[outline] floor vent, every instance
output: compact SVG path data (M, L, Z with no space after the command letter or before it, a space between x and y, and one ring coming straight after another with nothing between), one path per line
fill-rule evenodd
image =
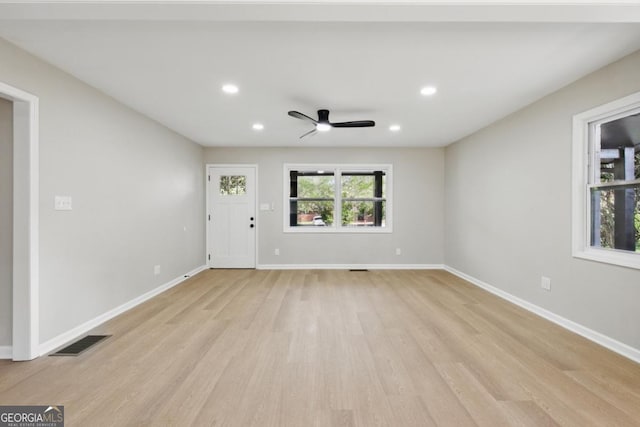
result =
M370 270L367 269L349 269L350 272L366 272Z
M99 342L106 338L110 337L110 335L88 335L81 339L60 350L56 352L51 354L50 356L76 356L87 350Z

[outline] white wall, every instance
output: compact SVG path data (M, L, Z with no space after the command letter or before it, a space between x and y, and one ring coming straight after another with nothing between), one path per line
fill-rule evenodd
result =
M10 346L12 338L12 272L13 248L12 244L13 226L13 110L13 103L4 99L0 98L0 346Z
M0 81L36 95L40 100L40 341L45 342L185 273L204 264L204 183L201 147L130 109L65 73L0 39ZM53 211L54 195L72 196L73 211ZM154 276L154 265L161 265L161 275Z
M444 149L424 149L300 148L206 148L205 153L205 163L239 163L258 164L259 178L259 203L274 203L275 211L258 212L259 263L263 265L288 264L443 264L443 209ZM374 234L339 234L283 233L283 167L285 163L389 163L393 165L393 232ZM395 255L395 248L401 248L402 256ZM280 256L274 255L274 248L280 248Z
M562 89L447 148L445 169L446 215L446 263L450 266L509 293L638 349L640 345L640 271L571 258L571 152L573 115L640 90L640 52L637 52ZM549 293L540 288L541 274L551 278L552 289Z

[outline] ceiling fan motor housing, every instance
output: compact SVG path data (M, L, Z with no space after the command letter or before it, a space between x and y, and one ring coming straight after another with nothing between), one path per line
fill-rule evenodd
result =
M325 109L321 109L319 110L318 111L318 122L321 123L329 123L329 110Z

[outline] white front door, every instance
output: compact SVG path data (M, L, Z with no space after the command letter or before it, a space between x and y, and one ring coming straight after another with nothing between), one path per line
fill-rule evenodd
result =
M207 257L210 268L255 268L256 240L256 168L252 166L230 166L208 166L208 196L209 203L207 215L208 225L208 252Z

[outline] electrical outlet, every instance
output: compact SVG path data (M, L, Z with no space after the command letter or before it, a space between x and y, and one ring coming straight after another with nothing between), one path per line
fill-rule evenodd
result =
M401 255L401 248L396 248L395 252L397 256Z
M72 210L72 197L68 196L55 196L54 201L54 209L57 210Z
M545 290L550 291L551 289L551 283L550 278L543 276L541 278L541 288Z
M277 248L274 250L274 254L277 256L281 255L280 254L280 252L279 248Z
M159 275L161 271L161 269L160 265L155 265L154 268L154 275Z

